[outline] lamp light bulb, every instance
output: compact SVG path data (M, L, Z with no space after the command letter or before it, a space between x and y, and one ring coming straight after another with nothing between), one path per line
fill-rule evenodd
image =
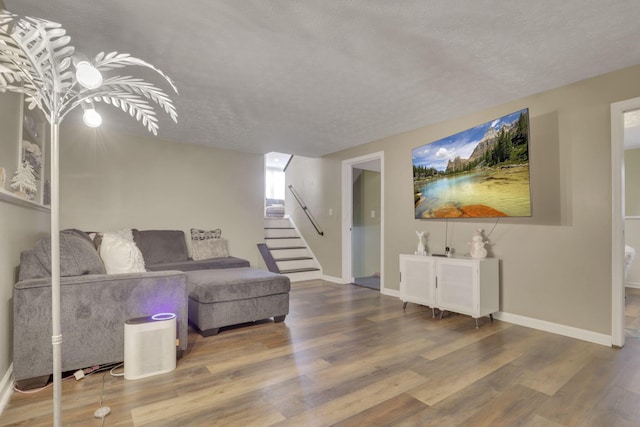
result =
M84 87L88 89L95 89L101 86L103 81L102 76L99 70L93 66L94 65L87 61L81 61L76 64L76 77L78 82Z
M98 112L93 108L85 108L83 116L83 120L86 125L90 127L95 128L100 126L102 122L102 118Z

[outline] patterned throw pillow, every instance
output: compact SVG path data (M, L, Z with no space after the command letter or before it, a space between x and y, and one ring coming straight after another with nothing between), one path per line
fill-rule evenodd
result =
M191 228L191 240L192 260L202 260L228 256L226 240L221 238L221 229L205 230Z
M221 238L221 229L209 230L203 230L191 228L191 240L202 240L217 239Z
M191 240L192 258L194 260L202 260L223 257L228 257L227 244L226 239L220 238L211 238L213 239L201 240Z

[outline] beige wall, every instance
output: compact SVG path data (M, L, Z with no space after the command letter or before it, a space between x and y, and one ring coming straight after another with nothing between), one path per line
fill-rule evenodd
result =
M337 159L323 158L324 159L294 156L289 165L286 172L286 186L293 185L302 198L309 210L319 223L324 235L318 235L304 213L287 188L285 200L286 210L292 218L322 266L324 275L336 277L341 277L341 236L340 232L341 222L340 200L341 194L340 163Z
M606 334L611 333L611 230L610 103L640 96L640 66L636 66L448 121L377 141L296 166L289 181L298 187L297 178L303 177L303 187L311 187L303 170L313 173L313 191L308 191L306 202L324 212L331 206L335 216L325 219L326 239L311 238L312 249L318 256L326 274L341 277L340 221L334 213L340 209L340 161L384 150L385 226L384 237L385 287L398 290L398 254L414 252L416 243L415 230L424 229L428 234L427 246L434 252L443 246L445 238L445 221L414 220L411 169L411 150L417 147L525 107L530 108L531 130L530 149L533 217L529 218L500 220L490 236L490 254L501 259L501 311ZM496 222L487 220L449 220L448 236L453 248L459 254L466 253L473 230L480 227L490 233ZM323 188L335 188L335 193L325 192Z
M4 378L12 362L13 340L13 288L16 278L16 268L19 264L20 251L31 248L38 239L45 236L49 232L50 218L49 213L15 205L6 201L0 200L0 381ZM18 131L20 120L19 114L20 108L19 97L12 94L0 94L0 153L8 153L6 157L0 156L0 165L8 169L7 176L10 180L17 163Z
M263 241L264 169L263 156L165 141L155 137L139 138L80 127L62 125L61 132L61 179L61 227L104 231L125 228L152 229L182 229L188 237L191 228L212 229L221 228L223 237L227 238L230 255L248 259L255 267L264 265L255 244Z
M17 94L11 93L0 93L0 166L5 170L6 180L4 188L10 191L10 181L13 176L18 164L19 160L20 118L21 97Z

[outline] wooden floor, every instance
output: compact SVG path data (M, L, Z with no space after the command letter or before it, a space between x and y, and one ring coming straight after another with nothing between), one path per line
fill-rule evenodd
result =
M433 319L429 308L411 304L403 312L400 300L363 287L312 281L293 286L291 297L291 312L284 323L264 322L250 326L222 330L218 336L203 338L191 331L188 351L171 373L134 381L102 374L63 383L63 417L65 426L100 426L102 421L92 416L102 400L112 411L104 420L104 426L329 426L636 426L640 425L640 340L629 335L625 349L619 350L501 322L482 319L478 330L470 317L455 315ZM0 425L51 426L51 388L34 395L14 394L1 417ZM633 290L627 298L629 327L640 327L640 291Z

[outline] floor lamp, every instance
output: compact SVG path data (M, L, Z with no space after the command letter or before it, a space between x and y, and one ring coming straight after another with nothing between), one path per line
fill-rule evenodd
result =
M60 24L35 17L20 17L0 8L0 92L10 91L23 94L29 109L39 108L44 114L50 124L51 142L51 270L52 320L53 394L54 426L62 426L61 391L62 351L60 283L59 210L59 126L68 113L80 105L84 109L83 120L88 126L97 127L102 121L93 104L102 102L122 109L144 125L152 134L157 135L158 121L153 107L156 103L177 123L177 114L171 99L160 89L140 79L117 76L103 78L103 72L129 66L143 66L153 70L163 77L177 94L177 89L169 77L149 63L122 53L98 53L92 61L77 56L68 36Z

